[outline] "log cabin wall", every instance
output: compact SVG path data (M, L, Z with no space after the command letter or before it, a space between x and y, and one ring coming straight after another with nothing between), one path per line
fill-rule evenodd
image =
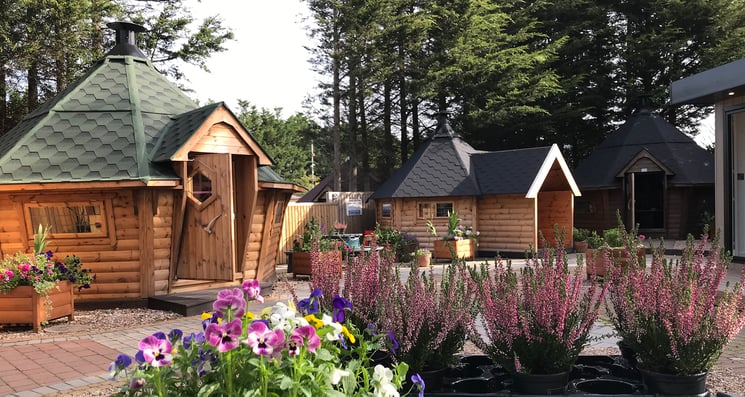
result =
M519 194L508 195L486 196L478 200L479 230L481 234L479 240L478 251L503 251L522 252L528 249L531 244L537 245L536 216L536 200L527 198Z
M447 234L448 220L447 216L438 217L434 216L434 208L439 203L452 203L452 207L461 219L461 224L473 226L474 230L480 230L478 221L475 215L477 211L476 198L472 197L441 197L437 198L417 198L395 199L391 201L381 201L381 205L385 202L391 202L393 214L389 221L381 217L378 223L382 226L391 227L405 233L415 236L421 247L433 248L434 240L443 238ZM430 205L432 217L420 213L420 204ZM430 218L436 229L437 237L431 235L427 227L427 222Z
M609 189L607 190L589 190L583 191L581 197L576 198L575 207L575 214L574 225L578 228L584 228L592 231L596 231L601 235L603 230L616 227L618 224L616 212L617 210L621 211L621 216L625 217L625 198L621 189Z
M563 244L565 248L571 247L573 243L572 237L573 217L573 195L571 191L550 191L546 192L539 192L538 197L538 230L546 240L548 244L552 247L556 246L556 240L555 236L554 225L558 225L558 231L563 239ZM539 239L537 248L541 248L542 242L539 234Z
M172 235L174 215L174 203L175 195L173 191L155 191L154 201L156 210L153 216L153 245L154 249L153 258L153 295L160 295L167 294L169 289L171 250Z
M106 223L107 235L102 237L55 238L50 236L48 248L54 252L56 258L61 259L68 255L77 255L81 260L85 268L90 269L96 276L96 281L91 284L91 288L82 290L76 299L83 301L112 299L141 299L141 268L141 233L134 190L122 190L108 192L94 191L83 193L79 191L59 192L46 192L42 194L10 194L0 196L0 241L4 255L11 255L19 251L30 253L33 249L33 231L27 229L24 211L24 203L44 203L89 200L105 203L102 221ZM154 253L154 268L159 270L155 277L162 277L161 265L167 269L169 246L162 247L163 239L159 240L150 246L159 248ZM160 226L153 228L152 235L159 236L170 236L170 226L162 226L169 230L165 231ZM164 219L154 220L153 223L168 224Z
M266 213L268 200L267 196L268 192L264 190L258 192L256 206L252 216L251 228L249 232L249 237L244 264L243 274L245 279L253 279L258 277L259 261L262 245L262 240L265 228Z

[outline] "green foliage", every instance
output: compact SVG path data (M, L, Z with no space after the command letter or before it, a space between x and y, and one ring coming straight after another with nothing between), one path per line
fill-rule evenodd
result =
M295 114L285 119L281 118L281 109L276 109L272 111L265 109L258 110L255 106L246 101L239 101L240 111L238 118L241 122L270 156L274 162L273 169L284 178L308 188L313 188L310 180L311 172L311 144L313 136L318 133L319 127L314 121L301 114Z
M573 241L581 242L583 241L587 241L590 235L590 231L588 229L580 228L574 228L573 231Z
M588 248L592 249L596 249L600 248L603 244L604 242L603 237L599 235L596 231L592 231L588 237L587 236Z
M603 240L608 246L613 247L620 247L624 246L624 241L621 235L619 228L612 228L603 231Z
M50 226L43 227L40 223L38 229L34 236L34 253L39 254L44 253L48 244L47 238L48 238Z

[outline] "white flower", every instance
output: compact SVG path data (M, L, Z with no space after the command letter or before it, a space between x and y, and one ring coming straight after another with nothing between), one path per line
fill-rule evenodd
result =
M345 377L350 375L350 372L336 368L335 367L330 376L331 382L333 385L337 385L340 382L341 378Z
M393 374L392 370L379 364L375 366L373 376L373 381L383 385L387 383L390 383L393 378Z
M380 389L376 389L375 392L376 397L400 397L399 393L396 389L393 384L389 383L388 383L381 386Z
M330 341L335 341L339 340L342 332L342 325L333 321L333 319L327 314L323 314L322 319L324 326L330 326L335 330L326 334L326 339Z

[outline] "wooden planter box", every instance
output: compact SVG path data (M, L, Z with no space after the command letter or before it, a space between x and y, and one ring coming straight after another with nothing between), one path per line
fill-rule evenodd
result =
M433 257L436 259L447 259L451 260L454 259L451 252L450 247L453 247L456 257L470 259L474 258L475 254L475 245L473 239L464 239L462 240L434 240L434 246Z
M613 248L587 249L585 253L586 263L586 271L588 279L593 276L604 277L613 264L624 266L628 266L628 262L626 258L626 247L615 247ZM646 247L638 247L636 251L638 262L641 266L646 266ZM610 250L609 255L605 251Z
M291 260L291 266L293 275L312 275L312 269L310 257L310 252L300 252L296 251L292 253ZM342 264L342 252L339 250L332 250L330 251L320 252L320 256L322 260L326 259L333 260L339 265L339 272L341 272Z
M73 284L69 281L61 281L47 293L48 298L39 295L32 286L19 286L4 294L0 292L0 324L31 324L35 333L39 331L41 323L67 316L69 321L74 320L74 303ZM51 302L51 309L47 303Z

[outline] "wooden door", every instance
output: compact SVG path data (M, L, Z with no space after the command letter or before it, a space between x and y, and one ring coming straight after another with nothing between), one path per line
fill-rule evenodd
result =
M183 239L180 250L177 277L181 279L220 280L232 281L235 273L233 236L234 228L232 222L233 216L232 168L230 154L193 154L193 160L189 163L184 187L188 198L185 216L185 225Z

